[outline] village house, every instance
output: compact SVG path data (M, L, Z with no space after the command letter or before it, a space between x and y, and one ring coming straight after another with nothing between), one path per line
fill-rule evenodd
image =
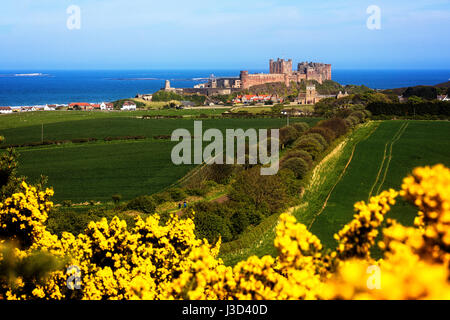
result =
M35 111L35 108L31 106L24 106L22 107L21 108L21 112L28 112Z
M91 107L91 105L90 103L86 103L79 102L75 103L70 103L69 105L69 109L74 109L89 110L87 109Z
M114 104L112 103L108 103L102 102L100 105L100 109L103 110L114 110Z
M136 108L137 108L135 103L130 101L125 101L122 106L121 110L123 111L127 111L136 110Z
M0 107L0 113L3 114L8 114L13 112L11 108L12 107Z
M235 98L232 102L236 104L241 103L245 104L254 103L264 103L270 101L274 102L278 102L278 100L280 100L273 96L269 95L240 95Z
M450 97L449 99L448 95L438 95L437 99L440 101L450 101Z

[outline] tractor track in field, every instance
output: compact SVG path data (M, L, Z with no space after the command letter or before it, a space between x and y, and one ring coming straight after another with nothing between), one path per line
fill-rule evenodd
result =
M379 193L386 179L392 157L393 148L394 144L398 141L406 130L410 122L406 122L406 123L402 125L390 141L386 142L382 161L380 165L380 168L377 174L374 184L373 184L368 196L368 202L372 195L380 179L381 175L383 175L381 182L378 187L376 193L377 194Z
M314 217L308 227L308 230L311 230L312 227L317 218L323 213L334 190L339 183L342 179L346 172L353 158L356 148L358 144L366 140L377 130L378 126L374 126L376 127L363 139L359 141L353 146L351 154L347 163L343 170L339 176L336 182L332 187L329 192L324 202L324 203L319 211Z

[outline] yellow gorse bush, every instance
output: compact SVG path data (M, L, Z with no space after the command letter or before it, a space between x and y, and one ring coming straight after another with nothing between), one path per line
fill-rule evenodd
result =
M450 170L441 165L433 167L416 168L404 181L400 191L389 190L369 199L369 203L361 202L355 203L355 217L334 236L338 243L335 250L324 249L319 239L311 233L291 215L283 214L276 229L275 247L279 256L251 257L233 267L226 266L219 257L220 241L214 245L195 238L193 219L183 219L173 216L163 226L157 214L144 220L138 217L134 228L128 228L125 222L115 218L109 222L105 219L90 223L84 233L77 236L65 233L59 238L46 230L45 223L52 204L49 200L53 194L53 190L39 191L23 182L21 191L0 204L0 246L12 240L19 244L15 249L17 259L25 259L37 249L64 260L64 267L50 273L43 283L18 277L13 285L0 279L0 298L9 299L280 299L450 299L449 267L450 253ZM378 244L383 252L383 259L375 260L370 253L385 217L399 195L415 204L420 209L414 227L405 227L391 219L387 219L387 227L382 230L382 241ZM79 289L74 286L73 279L78 279ZM370 270L380 271L372 274Z

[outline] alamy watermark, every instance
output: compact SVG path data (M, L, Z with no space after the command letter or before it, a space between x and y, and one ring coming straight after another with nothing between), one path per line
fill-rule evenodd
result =
M186 129L177 129L172 133L171 140L180 142L172 149L171 157L172 161L175 165L188 164L234 164L261 164L261 175L275 175L279 169L279 129L271 129L269 138L267 129L249 129L245 131L242 129L226 129L226 135L225 153L224 150L224 140L222 132L218 129L209 129L203 132L203 126L202 121L194 121L194 137L192 137L190 132ZM249 140L248 149L248 157L246 157L246 141ZM204 149L203 146L204 141L210 142ZM268 143L270 140L270 152L268 152Z
M69 16L67 20L66 25L69 30L77 30L81 29L81 9L79 6L75 5L70 5L67 9L66 11Z
M371 265L366 269L366 273L370 275L367 280L366 284L368 289L373 290L377 289L377 290L381 289L381 271L380 267L375 265Z
M67 278L66 285L69 290L77 290L81 289L81 271L79 267L75 265L74 265L67 267L66 274L70 276Z
M381 30L381 9L378 5L372 5L367 8L366 13L371 16L369 16L366 24L368 29L371 30Z

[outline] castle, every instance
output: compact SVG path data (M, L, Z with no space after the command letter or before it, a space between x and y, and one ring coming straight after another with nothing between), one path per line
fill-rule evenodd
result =
M196 88L225 89L247 89L253 86L269 83L283 83L287 86L290 86L291 81L299 83L303 80L315 80L321 84L324 80L331 80L331 65L327 64L311 62L302 62L297 65L297 71L293 71L293 63L292 59L286 60L278 58L275 62L272 58L269 62L269 74L265 73L251 74L247 71L241 71L239 78L211 78L208 83L204 83L196 86Z

